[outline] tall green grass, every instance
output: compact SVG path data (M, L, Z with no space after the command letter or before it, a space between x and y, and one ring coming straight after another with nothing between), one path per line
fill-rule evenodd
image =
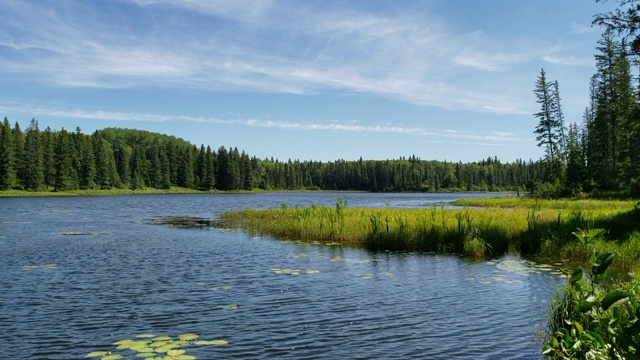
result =
M319 206L254 210L226 213L221 216L227 223L255 234L293 240L328 242L336 242L347 245L361 245L373 250L410 251L421 251L441 253L458 253L476 256L485 255L498 255L509 252L518 252L524 255L537 255L557 259L564 256L573 257L573 234L576 230L596 227L607 229L607 239L625 239L637 228L638 213L633 202L622 202L610 207L591 202L574 206L562 206L555 202L539 201L508 209L496 207L478 209L467 208L454 210L441 208L419 209L346 208L346 204L339 199L335 207L323 207Z

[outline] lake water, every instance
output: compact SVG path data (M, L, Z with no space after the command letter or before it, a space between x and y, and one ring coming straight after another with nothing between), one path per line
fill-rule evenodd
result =
M411 253L368 252L362 249L321 246L250 237L240 232L211 229L182 229L144 223L165 216L188 216L212 218L227 210L318 204L333 206L338 197L345 198L350 206L430 208L463 196L489 196L479 194L279 193L271 194L142 195L92 197L0 198L0 359L80 359L92 351L105 351L135 359L136 351L118 349L111 343L149 333L174 337L187 333L200 334L200 339L228 341L222 346L180 345L186 353L200 359L227 358L266 359L508 359L539 359L541 344L535 333L545 328L550 301L563 280L551 270L511 256L487 262L470 262L459 257Z

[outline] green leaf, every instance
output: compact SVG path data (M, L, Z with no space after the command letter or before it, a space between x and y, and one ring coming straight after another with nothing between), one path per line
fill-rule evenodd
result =
M593 303L587 301L581 300L583 301L578 302L576 306L576 309L579 311L577 312L583 313L587 312L591 310L593 306Z
M184 341L190 341L194 340L199 337L199 335L191 333L185 333L187 334L182 334L178 336L178 339Z
M602 300L601 305L605 311L610 309L611 307L620 305L625 302L629 300L629 294L625 292L617 290L614 290L606 295L604 299Z
M196 345L209 345L220 346L227 345L228 343L228 341L224 340L200 340L193 343Z
M579 268L574 271L569 280L570 284L574 285L579 281L581 280L583 276L583 272L582 268Z
M101 357L102 357L108 354L108 352L104 351L94 351L96 352L92 352L84 356L84 358Z
M108 355L102 358L101 360L115 360L122 359L123 357L123 355L118 354L114 354L112 355Z
M136 354L136 357L143 358L147 358L154 357L156 354L153 352L143 352Z
M592 263L592 267L591 271L593 275L598 276L604 274L613 261L614 257L614 253L603 253L598 255Z

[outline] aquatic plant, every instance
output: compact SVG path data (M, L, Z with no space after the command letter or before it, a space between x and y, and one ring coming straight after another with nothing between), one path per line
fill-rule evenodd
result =
M154 334L142 334L136 335L134 339L124 339L111 343L115 348L108 351L94 351L87 354L83 357L88 359L113 360L136 357L137 358L175 360L196 360L196 356L186 354L187 350L186 347L197 346L223 346L230 343L226 340L221 339L211 340L202 340L198 334L190 333L181 334L174 338L169 336L164 335L158 336Z
M549 358L556 359L634 359L639 357L640 353L638 346L640 342L640 302L637 297L640 286L635 281L624 291L606 284L607 271L613 262L614 253L600 253L596 250L586 266L579 267L572 274L564 291L557 296L552 309L549 332L546 338L542 353Z

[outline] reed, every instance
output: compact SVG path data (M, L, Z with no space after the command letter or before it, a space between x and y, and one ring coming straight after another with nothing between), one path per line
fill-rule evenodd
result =
M540 255L552 257L571 255L574 241L572 233L578 229L595 228L607 228L606 238L623 239L636 229L638 215L633 202L620 202L609 208L598 205L592 201L589 205L559 206L553 200L548 207L546 201L528 202L528 207L522 206L506 209L500 207L452 209L439 208L421 209L391 209L347 208L345 202L339 199L334 207L323 207L319 206L238 211L223 214L222 219L232 226L256 234L292 240L328 242L349 245L360 245L373 250L408 251L420 251L476 255L481 253L480 239L484 245L484 254L498 255L511 251L517 251L524 255Z

